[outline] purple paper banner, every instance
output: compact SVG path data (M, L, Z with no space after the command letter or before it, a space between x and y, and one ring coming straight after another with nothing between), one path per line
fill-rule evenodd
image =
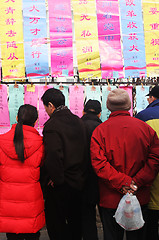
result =
M53 77L62 76L72 76L73 74L73 39L72 26L71 5L71 1L69 0L48 0L49 12L50 35L51 55L51 74Z
M123 64L121 47L120 38L120 28L119 9L118 0L110 0L112 1L106 0L104 1L100 0L96 0L97 6L98 31L99 43L99 47L101 60L102 78L107 79L105 78L110 78L115 77L122 78L124 77L123 70Z

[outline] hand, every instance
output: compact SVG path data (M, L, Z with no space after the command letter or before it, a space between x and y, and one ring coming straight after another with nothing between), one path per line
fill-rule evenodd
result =
M130 193L135 194L135 193L138 189L137 185L136 187L134 180L133 182L133 179L130 185L131 186L123 186L121 190L123 194Z

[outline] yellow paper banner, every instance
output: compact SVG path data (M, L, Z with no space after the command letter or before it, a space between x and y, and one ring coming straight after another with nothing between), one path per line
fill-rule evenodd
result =
M158 76L159 74L159 1L157 0L143 0L143 13L144 23L145 41L146 61L147 71L147 75L150 77Z
M8 81L12 79L20 80L25 77L25 68L24 57L23 36L23 30L22 9L22 0L1 0L1 4L0 25L0 33L1 47L2 67L3 71L2 72L4 81Z
M72 1L73 5L74 24L75 30L76 49L77 51L77 58L79 74L79 78L83 80L91 78L101 78L100 59L99 51L98 38L97 21L95 0L74 0Z

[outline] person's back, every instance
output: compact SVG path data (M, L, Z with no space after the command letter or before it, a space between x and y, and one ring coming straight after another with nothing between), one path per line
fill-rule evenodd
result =
M54 175L54 184L57 185L63 184L65 182L73 188L81 190L83 186L85 178L85 169L86 165L84 156L85 154L85 137L84 126L82 120L71 112L69 109L63 109L62 111L58 111L54 113L51 117L46 123L43 130L44 138L44 144L47 137L47 142L52 141L53 138L57 140L53 142L52 153L52 157L55 156L55 152L59 147L59 155L61 146L62 147L61 158L61 165L56 165L50 169L50 176ZM45 165L46 163L49 170L49 164L46 157ZM53 159L56 161L56 158ZM47 151L46 154L47 156Z
M98 239L98 235L96 221L96 217L97 213L96 210L99 206L99 194L98 181L97 176L94 171L91 164L90 153L90 143L92 134L94 130L98 125L102 123L100 119L101 113L101 105L99 101L97 100L91 100L91 99L86 102L84 106L83 115L81 119L83 120L86 130L87 139L88 147L87 160L88 158L87 175L86 182L84 188L83 194L82 215L82 220L83 240L96 240Z
M81 206L82 190L85 182L86 162L86 142L85 129L82 120L77 116L71 113L71 112L65 105L65 98L61 91L53 88L47 90L42 97L42 100L46 111L50 117L48 121L45 124L43 131L45 150L45 163L44 161L45 175L47 176L46 197L45 205L46 213L46 224L49 236L51 240L61 240L65 239L72 240L81 240Z
M155 130L159 138L159 86L156 86L151 89L151 91L147 95L149 104L146 109L143 110L136 115L136 119L137 118L145 122ZM153 237L154 238L152 239L157 240L159 236L158 231L159 210L159 174L158 174L153 183L151 187L151 194L150 201L148 206L149 210L149 216L148 218L149 222L149 226L148 230L147 239L151 238L152 235Z
M42 138L34 127L30 125L20 124L21 126L23 137L23 141L22 139L24 150L24 155L19 146L14 142L15 136L15 131L18 135L17 126L20 123L13 125L11 130L5 134L0 136L0 169L1 173L0 178L0 187L1 191L0 198L0 204L1 208L0 213L0 232L7 232L8 239L18 239L19 235L15 236L15 234L21 234L21 240L25 237L28 239L38 239L39 235L38 231L43 227L45 223L44 204L42 192L40 185L39 179L40 173L40 165L41 165L44 153L44 150ZM24 105L20 107L29 114L26 109L28 108L32 110L36 111L33 106L29 105ZM23 159L21 160L18 155L19 153L23 155ZM14 149L16 145L17 149Z
M122 195L128 192L135 193L141 205L143 216L145 221L147 220L146 216L147 214L146 205L148 204L150 196L150 186L158 172L159 168L159 140L154 130L145 123L137 119L131 117L128 111L132 105L129 97L125 90L120 89L116 89L109 93L107 100L107 106L111 113L108 120L101 124L94 130L91 141L91 154L92 164L99 178L100 196L100 205L102 208L102 219L104 227L104 239L107 240L123 239L123 230L115 221L113 217L114 215ZM133 231L127 232L127 236L131 239L145 239L146 223L144 227L137 231Z

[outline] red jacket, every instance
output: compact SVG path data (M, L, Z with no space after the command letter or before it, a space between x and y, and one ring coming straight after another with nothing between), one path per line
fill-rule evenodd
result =
M159 140L154 130L150 126L136 118L131 117L128 111L116 111L111 114L108 120L98 126L93 133L91 141L91 157L94 170L99 177L100 199L100 205L103 207L116 209L122 195L120 191L123 185L129 186L133 178L139 188L137 195L139 201L141 205L148 204L150 195L149 187L159 170Z
M40 176L40 165L42 161L44 150L42 138L36 130L32 127L24 125L23 127L25 154L26 159L24 163L16 159L18 158L13 144L13 140L15 128L16 125L13 125L11 130L5 134L0 135L0 232L19 233L34 233L41 229L45 225L44 204L43 197L41 188L39 180Z

